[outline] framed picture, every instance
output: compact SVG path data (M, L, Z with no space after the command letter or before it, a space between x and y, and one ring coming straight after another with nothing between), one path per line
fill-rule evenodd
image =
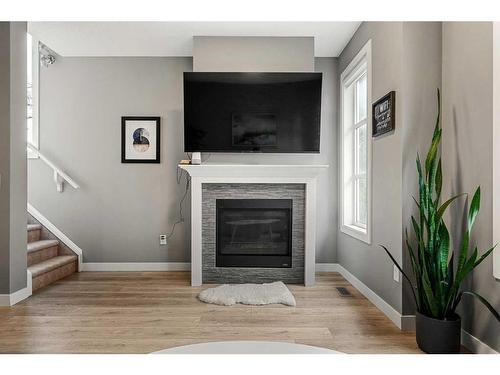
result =
M145 117L127 116L122 118L122 136L121 159L122 163L160 163L160 117Z
M395 91L392 91L374 103L372 109L372 136L377 137L383 134L393 131L395 128L395 110L396 102L395 104L396 95Z

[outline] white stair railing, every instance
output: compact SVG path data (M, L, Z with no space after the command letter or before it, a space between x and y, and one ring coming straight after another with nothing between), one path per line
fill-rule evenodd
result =
M39 157L43 161L53 170L54 181L58 192L62 193L64 189L64 183L66 182L70 185L75 189L79 189L80 187L74 180L58 167L49 159L44 155L34 146L28 143L27 146L28 150Z

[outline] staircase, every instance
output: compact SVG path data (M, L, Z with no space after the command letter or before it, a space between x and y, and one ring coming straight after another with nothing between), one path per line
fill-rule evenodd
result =
M32 291L37 290L54 282L77 272L78 268L78 259L76 255L70 251L63 248L57 239L42 238L42 226L39 224L28 224L27 229L28 240L27 251L27 266L32 275Z

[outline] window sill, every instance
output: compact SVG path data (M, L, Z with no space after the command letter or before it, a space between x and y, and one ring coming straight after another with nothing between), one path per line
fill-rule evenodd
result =
M352 225L341 225L340 229L342 233L343 233L363 242L367 244L371 244L371 241L370 234L367 229L363 229L359 227Z

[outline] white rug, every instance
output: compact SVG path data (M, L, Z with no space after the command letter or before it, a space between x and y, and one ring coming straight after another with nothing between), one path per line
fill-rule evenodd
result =
M252 305L281 304L292 306L296 306L296 302L294 297L282 281L265 284L245 284L229 285L225 284L217 287L207 289L198 294L198 298L203 302L220 305L233 305L237 303Z
M152 354L343 354L333 350L307 345L283 342L253 341L226 341L224 342L211 342L188 345L171 348L155 352Z

